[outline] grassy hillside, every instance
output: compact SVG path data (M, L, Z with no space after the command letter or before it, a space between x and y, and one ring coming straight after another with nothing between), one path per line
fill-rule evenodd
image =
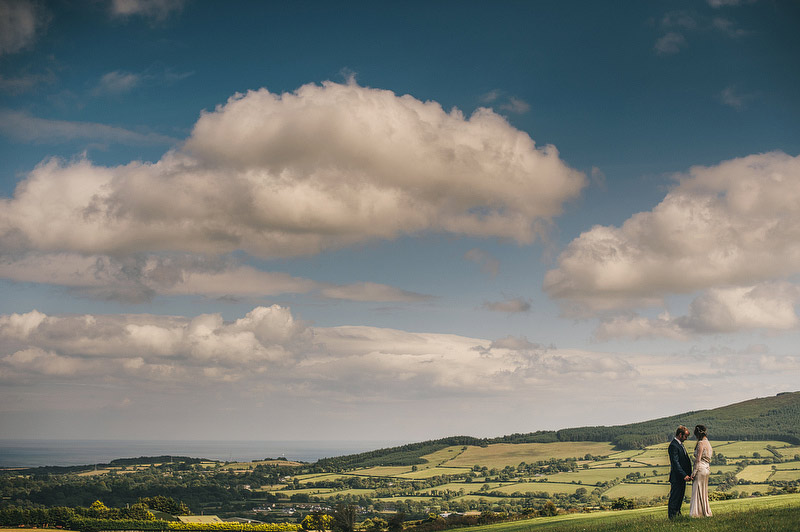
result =
M559 441L609 441L622 449L634 449L661 442L667 437L674 433L675 427L681 424L691 428L698 423L708 426L710 438L718 440L775 440L800 445L800 392L787 392L772 397L758 398L714 409L695 411L638 423L608 427L599 426L564 429L556 432Z
M331 470L358 467L391 466L404 466L424 463L423 456L448 447L457 445L484 446L500 443L540 443L576 441L610 442L618 449L642 449L647 446L657 444L669 439L680 423L692 428L695 424L705 424L709 429L710 438L717 440L771 440L800 445L800 392L787 392L771 397L754 399L714 409L688 412L648 421L616 426L594 426L509 435L493 438L477 438L466 436L451 437L321 460L317 463L320 467Z
M701 530L705 532L740 532L745 531L794 532L800 529L800 494L757 498L744 500L719 501L713 504L714 517L706 519L693 519L684 517L673 522L667 520L665 506L638 509L606 512L569 514L475 527L469 528L470 532L546 532L550 531L569 532L675 532L686 530Z

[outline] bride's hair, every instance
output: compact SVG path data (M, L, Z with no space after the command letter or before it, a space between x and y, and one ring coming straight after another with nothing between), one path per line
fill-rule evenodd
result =
M694 430L694 434L697 439L700 440L704 438L707 438L707 428L703 425L697 425Z

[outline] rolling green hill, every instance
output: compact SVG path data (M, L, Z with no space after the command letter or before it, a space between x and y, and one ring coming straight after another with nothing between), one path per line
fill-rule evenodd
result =
M775 440L800 445L800 392L785 392L772 397L759 398L709 410L694 411L643 422L609 427L585 427L559 430L556 434L559 441L610 441L619 449L632 449L663 442L665 438L671 436L678 425L683 424L691 429L697 424L703 424L708 427L710 437L719 440Z
M592 426L509 435L493 438L477 438L466 436L456 436L320 460L317 465L325 469L343 469L357 467L412 465L423 463L422 456L453 445L465 445L484 446L496 443L544 443L560 441L593 441L612 442L617 449L639 449L669 440L680 423L692 428L697 424L707 425L711 438L718 440L767 440L782 441L793 444L800 444L800 392L785 392L772 397L758 398L713 409L694 411L637 423L614 426Z

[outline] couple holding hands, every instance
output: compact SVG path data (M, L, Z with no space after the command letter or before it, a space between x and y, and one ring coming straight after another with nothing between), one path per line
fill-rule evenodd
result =
M689 436L689 430L682 425L677 428L676 433L668 448L670 464L670 491L668 505L668 517L672 519L681 513L680 509L684 498L687 481L692 481L690 512L690 517L708 517L712 515L708 500L708 482L710 471L710 463L713 452L707 437L707 428L703 425L697 425L694 430L694 434L698 441L695 447L693 467L683 443Z

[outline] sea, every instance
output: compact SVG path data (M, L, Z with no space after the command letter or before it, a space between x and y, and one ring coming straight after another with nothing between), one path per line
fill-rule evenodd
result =
M106 463L118 458L136 458L144 456L184 456L224 461L248 461L282 457L292 461L314 462L320 459L375 450L404 444L409 442L391 441L218 441L213 440L199 441L161 440L50 440L28 439L0 439L0 468L91 465Z

